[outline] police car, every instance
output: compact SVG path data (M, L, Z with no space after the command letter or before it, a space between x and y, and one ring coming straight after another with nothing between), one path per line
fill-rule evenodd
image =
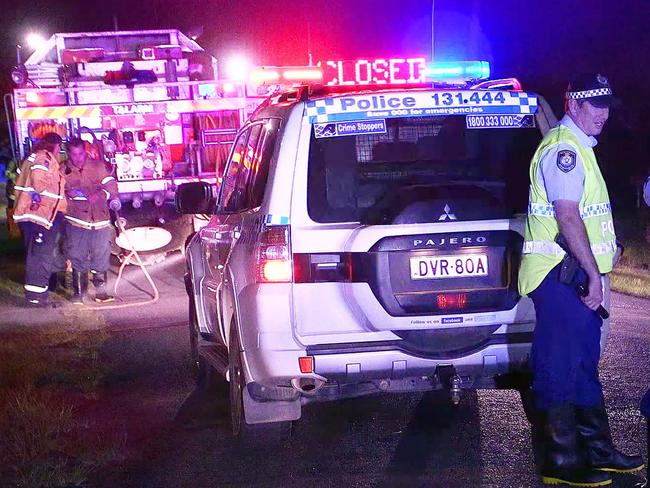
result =
M190 334L194 358L204 379L218 372L228 380L234 434L271 426L284 427L301 416L301 407L310 401L338 399L373 393L447 389L455 402L463 389L494 388L500 378L526 368L534 323L533 303L517 294L517 274L527 202L529 161L544 131L556 120L541 97L524 91L516 79L492 80L475 75L476 64L461 63L438 69L439 79L422 83L347 85L303 84L276 94L261 105L236 138L218 193L205 183L189 183L178 188L176 205L182 213L212 213L210 223L193 236L187 247L186 285L190 301Z

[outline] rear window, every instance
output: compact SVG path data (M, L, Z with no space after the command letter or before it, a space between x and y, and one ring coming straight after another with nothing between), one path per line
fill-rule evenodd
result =
M527 205L529 162L542 135L537 128L495 128L467 129L464 115L393 118L386 119L386 133L364 134L333 137L316 137L313 126L309 153L308 210L312 220L325 223L357 221L366 224L397 224L435 222L443 220L478 220L508 218L517 213L524 213Z

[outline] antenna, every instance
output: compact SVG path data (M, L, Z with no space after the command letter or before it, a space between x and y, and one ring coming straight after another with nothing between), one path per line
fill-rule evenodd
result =
M435 14L434 16L435 8L435 0L431 0L431 60L429 61L434 62L435 60L435 43L434 39L435 39L434 35L435 31Z
M308 66L313 66L313 63L311 49L311 25L308 21L307 26L307 46L308 62Z

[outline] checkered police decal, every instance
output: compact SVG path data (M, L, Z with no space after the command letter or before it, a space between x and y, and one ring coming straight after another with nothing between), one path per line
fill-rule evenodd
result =
M531 93L490 90L437 90L433 91L378 92L373 94L342 96L306 101L304 115L311 124L379 118L410 117L418 117L440 115L517 114L535 114L538 106L537 96Z
M610 88L601 88L599 89L588 90L586 91L569 92L565 95L569 99L582 99L591 98L595 97L602 96L612 95L612 92Z

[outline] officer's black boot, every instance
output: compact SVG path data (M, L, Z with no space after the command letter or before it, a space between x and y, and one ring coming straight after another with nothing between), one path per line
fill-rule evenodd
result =
M561 485L585 487L595 487L608 485L612 483L610 476L606 473L594 470L587 466L578 449L578 437L576 423L575 406L567 404L543 412L543 428L544 460L541 472L542 482L547 485Z
M71 302L76 305L83 305L83 297L85 290L84 281L84 277L87 277L88 274L73 270L72 273L72 279L73 295L71 299Z
M628 456L617 450L613 445L607 413L604 404L596 407L576 407L577 426L580 439L587 458L587 463L595 470L622 473L629 473L641 470L644 466L641 456Z
M97 272L92 274L93 278L93 282L96 291L95 296L95 301L102 303L110 302L114 301L114 297L108 294L106 290L107 276L106 272Z

